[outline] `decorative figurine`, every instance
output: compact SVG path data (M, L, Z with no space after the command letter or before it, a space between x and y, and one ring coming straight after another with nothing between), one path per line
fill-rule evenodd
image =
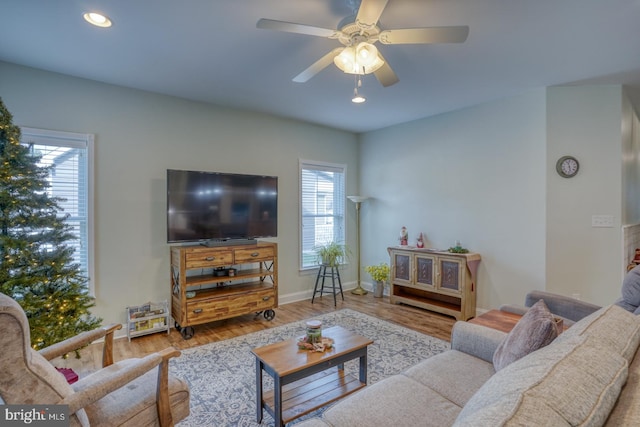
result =
M419 236L416 243L417 248L424 248L423 232L422 234L422 231L419 235Z
M408 235L406 227L403 226L401 229L400 236L400 245L408 245Z

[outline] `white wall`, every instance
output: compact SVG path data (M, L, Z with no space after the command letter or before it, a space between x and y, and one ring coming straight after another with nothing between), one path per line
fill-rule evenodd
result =
M622 196L622 88L618 86L571 86L548 88L547 93L547 260L547 289L564 295L580 294L582 299L602 305L610 303L619 297L622 278L622 242L621 238ZM555 171L556 160L563 155L574 155L580 162L579 174L569 179L561 178ZM615 225L610 228L592 227L592 215L613 215Z
M532 289L545 289L545 207L546 164L545 129L545 90L534 90L527 94L368 133L361 136L361 193L373 197L362 206L362 266L388 260L386 247L398 244L400 227L407 226L411 246L420 232L426 233L426 246L447 249L457 239L466 247L482 256L478 281L478 308L495 308L503 303L523 302L525 293Z
M127 305L169 298L169 248L166 242L166 168L279 175L279 210L278 227L280 296L301 295L312 290L315 276L298 272L298 158L348 164L347 189L349 194L357 193L358 159L357 137L350 133L260 114L237 111L156 94L108 85L0 62L0 94L16 125L72 132L96 134L96 287L97 305L92 312L107 321L124 322L124 310ZM341 272L346 283L355 280L355 270L351 268ZM352 208L348 216L347 229L355 230L355 214ZM348 244L355 247L355 236L351 232Z

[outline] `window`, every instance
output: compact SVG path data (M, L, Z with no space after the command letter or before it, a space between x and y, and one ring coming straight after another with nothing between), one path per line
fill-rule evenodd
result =
M26 128L21 128L22 143L27 146L35 153L41 156L40 164L44 166L53 166L49 178L50 186L48 190L51 196L66 199L59 204L63 210L62 214L69 215L66 221L72 228L72 233L76 236L76 240L68 243L75 249L74 258L89 279L88 286L90 294L94 296L93 271L93 242L92 199L93 187L92 177L93 163L93 146L94 136L90 134L81 134Z
M345 184L346 166L342 165L300 160L300 186L301 244L300 269L307 269L316 267L318 263L314 247L331 242L345 244Z

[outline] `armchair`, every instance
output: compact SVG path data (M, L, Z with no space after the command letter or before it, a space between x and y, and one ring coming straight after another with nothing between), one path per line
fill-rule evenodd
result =
M113 337L115 330L120 329L122 325L116 324L83 333L37 352L31 348L28 321L24 312L17 302L0 292L0 371L0 400L7 404L54 404L69 405L70 426L172 426L189 414L189 388L183 381L168 374L169 359L180 355L179 351L171 347L138 359L129 359L113 363ZM103 336L105 340L103 351L103 368L80 379L70 386L63 377L48 361L73 351Z

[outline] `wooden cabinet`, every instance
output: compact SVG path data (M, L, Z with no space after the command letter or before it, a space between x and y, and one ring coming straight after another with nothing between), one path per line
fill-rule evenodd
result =
M278 305L277 254L277 243L259 242L256 244L213 247L195 246L175 246L171 248L171 313L178 329L185 339L192 338L194 331L193 326L200 324L242 315L253 312L264 313L264 317L271 321L275 315L274 310Z
M474 253L460 254L401 246L387 248L391 259L391 288L390 299L392 303L397 304L402 303L438 312L452 316L459 320L466 320L475 316L476 304L476 275L477 267L480 261L480 255Z

